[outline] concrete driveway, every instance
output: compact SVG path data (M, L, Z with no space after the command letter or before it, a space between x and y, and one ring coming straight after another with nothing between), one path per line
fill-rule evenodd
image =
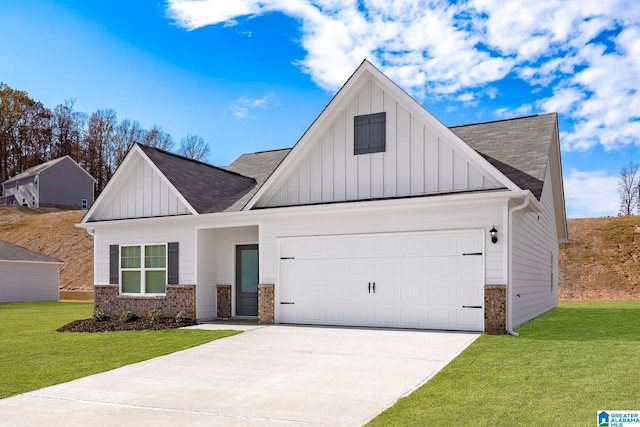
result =
M44 425L48 426L179 425L207 426L292 425L360 426L426 381L477 338L479 334L444 332L289 326L272 325L264 327L248 327L246 332L190 349L77 380L0 400L0 422L3 426Z

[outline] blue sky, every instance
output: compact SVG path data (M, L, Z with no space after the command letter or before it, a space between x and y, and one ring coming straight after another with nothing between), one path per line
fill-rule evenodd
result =
M617 215L618 204L617 181L620 169L630 161L639 162L640 128L640 11L635 0L512 0L504 4L491 0L446 1L356 0L111 0L102 2L81 0L2 0L0 7L0 80L52 108L73 97L76 109L87 113L112 107L121 119L139 120L146 129L157 123L178 142L188 133L202 136L211 146L210 163L225 166L242 153L292 146L364 58L370 60L448 126L552 111L559 112L567 214L572 217Z

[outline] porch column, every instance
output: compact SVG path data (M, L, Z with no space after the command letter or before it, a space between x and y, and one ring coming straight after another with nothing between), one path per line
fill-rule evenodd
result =
M274 284L258 284L258 324L274 324Z
M219 284L216 286L217 290L217 319L227 319L231 318L232 309L231 304L232 304L231 285L223 284Z

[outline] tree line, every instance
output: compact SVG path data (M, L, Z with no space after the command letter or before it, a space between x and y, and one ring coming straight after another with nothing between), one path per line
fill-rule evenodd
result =
M47 108L40 102L33 99L24 91L14 89L0 81L0 183L33 166L67 155L71 156L74 160L96 179L96 195L100 193L114 173L133 143L141 143L168 151L173 151L175 144L171 136L155 123L150 129L146 129L137 121L126 118L119 121L116 112L112 109L99 109L89 115L74 109L75 99L67 100L51 109ZM198 160L205 160L209 154L209 147L200 136L189 134L182 139L176 153Z

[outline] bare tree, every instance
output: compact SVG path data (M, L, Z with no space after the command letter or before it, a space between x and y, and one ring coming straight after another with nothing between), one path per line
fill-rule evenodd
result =
M199 161L206 161L210 152L209 145L204 141L202 137L195 135L187 134L186 138L182 138L180 147L178 153L186 157Z
M628 165L622 168L618 184L618 191L620 198L620 203L619 216L627 216L632 215L635 208L640 207L639 200L639 194L640 176L639 171L640 165L634 163L630 161Z
M144 144L166 151L170 151L174 144L171 135L163 131L161 127L155 124L146 132L144 139Z

